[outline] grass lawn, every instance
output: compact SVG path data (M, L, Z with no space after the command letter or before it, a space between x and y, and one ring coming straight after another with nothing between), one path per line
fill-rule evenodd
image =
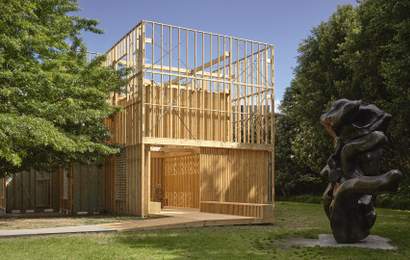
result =
M182 259L186 258L201 259L385 259L410 259L410 211L378 209L378 219L372 233L390 238L399 249L395 251L372 250L352 248L289 248L283 243L283 239L294 237L303 237L314 238L320 233L330 233L328 223L320 205L289 202L278 202L276 210L276 224L271 226L245 226L186 229L178 230L99 234L53 236L4 239L0 240L0 258L5 259Z

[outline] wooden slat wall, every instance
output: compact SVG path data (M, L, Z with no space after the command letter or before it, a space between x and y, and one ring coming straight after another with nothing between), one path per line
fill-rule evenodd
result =
M172 90L172 96L177 97L179 92L181 96L190 96L181 100L181 106L187 108L177 113L171 102L166 107L162 107L157 106L161 98L167 99L169 96L161 96L159 92L161 88L146 85L146 97L153 105L146 106L145 127L145 136L164 138L189 139L202 140L225 141L230 141L228 133L231 133L231 126L230 115L226 104L230 104L230 99L228 94L220 92L218 93L202 93L202 91L191 91L187 94L187 90L174 88ZM110 118L106 120L106 124L110 131L112 136L110 142L123 145L134 145L140 143L141 135L138 126L141 122L139 116L141 112L140 100L132 100L128 101L120 100L119 103L124 109L117 113ZM153 121L149 125L149 120ZM204 109L200 110L201 106ZM180 128L177 127L181 124ZM188 103L190 108L188 109Z
M168 88L166 92L161 96L161 87L146 85L146 100L150 105L146 105L146 123L145 136L163 138L190 139L195 139L219 141L230 141L228 135L231 131L230 115L226 104L230 104L230 99L228 93L218 92L213 93L191 90L194 87L186 86L178 88L174 86ZM174 98L179 96L182 97L180 101L180 112L171 100L171 91ZM166 100L166 104L160 107L161 99Z
M129 180L128 182L127 165L128 162L127 157L127 153L126 149L121 149L120 153L115 156L115 169L113 182L114 188L113 193L115 204L115 212L125 214L123 213L127 213L127 206L128 190Z
M272 208L271 202L269 201L271 189L269 182L269 171L268 167L271 154L267 151L257 151L233 149L209 148L201 148L200 157L200 182L201 210L220 213L237 214L241 215L258 217L263 216L264 208L268 207Z
M104 170L102 166L91 165L87 165L73 164L73 175L72 179L73 185L73 193L72 191L73 199L73 213L80 212L87 212L91 214L95 212L102 212L104 209L104 194L105 196L104 187Z
M60 206L60 201L59 176L58 172L54 173L46 172L39 172L32 170L32 171L16 173L6 187L6 199L7 211L16 210L32 210L48 208L52 208L56 211L58 211Z
M192 208L199 208L199 157L198 153L193 155L164 158L164 196L165 206Z
M106 211L110 213L115 213L115 186L114 188L115 182L115 171L116 163L115 156L110 156L105 159L104 166L104 173L105 177L104 178L105 182L104 184L105 194L104 199L105 197L104 206Z
M60 191L60 208L62 212L63 213L67 214L71 214L73 211L73 167L68 167L64 170L65 169L61 168L58 170ZM66 179L67 183L65 187L64 182L64 174L67 174ZM67 197L64 197L64 189L68 189L66 191ZM66 173L63 172L66 171Z
M5 178L0 178L0 209L3 210L5 210L6 206L6 193ZM2 211L4 212L6 211Z
M137 99L133 99L129 101L124 100L119 102L122 106L122 110L109 118L105 120L106 125L111 133L111 137L110 142L115 144L126 145L135 145L141 142L142 136L141 138L140 124L143 122L140 120L141 108L141 102Z
M201 200L208 201L234 202L249 203L266 203L268 200L268 165L270 153L266 151L258 151L229 149L209 148L201 148L200 160L201 170Z
M122 154L110 157L106 159L104 164L105 184L105 209L109 212L114 214L141 215L141 184L142 186L141 177L141 145L134 145L132 146L126 146L123 150ZM119 171L124 171L125 175L125 179L118 177Z
M162 202L163 198L163 179L164 169L163 158L151 158L151 195L150 197L151 201Z
M140 215L142 210L141 199L142 194L141 193L142 180L141 163L142 165L141 158L142 158L141 153L142 150L141 145L130 146L126 147L127 157L127 173L128 183L130 183L127 188L127 214Z
M51 188L50 192L51 198L51 208L56 209L58 212L60 209L61 202L60 200L60 196L61 196L63 191L62 188L64 187L60 186L60 180L62 176L59 170L56 170L53 174L52 172L51 181Z
M34 208L52 208L52 185L50 173L44 172L36 172L35 175L36 184L35 185L35 203ZM33 198L28 198L29 194L26 189L29 185L30 181L25 174L21 174L21 180L23 184L22 189L23 194L22 196L23 208L27 208L28 205L26 203L27 199L31 199Z

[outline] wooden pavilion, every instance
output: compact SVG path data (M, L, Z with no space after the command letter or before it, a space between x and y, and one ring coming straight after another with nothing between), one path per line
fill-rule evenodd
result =
M273 221L274 191L274 158L273 154L274 140L274 54L272 45L256 41L186 28L150 21L141 21L107 52L106 65L119 70L130 68L129 83L120 93L112 93L109 101L123 109L105 121L112 134L111 142L122 147L120 154L107 158L102 166L84 166L78 165L52 173L35 173L17 175L13 180L4 181L4 185L0 190L0 204L6 211L36 209L36 198L42 202L40 208L51 208L59 212L105 212L143 216L156 212L162 207L179 207L196 208L204 212L208 212L250 216L269 222ZM27 203L25 196L32 198L33 202ZM38 192L41 179L44 187Z

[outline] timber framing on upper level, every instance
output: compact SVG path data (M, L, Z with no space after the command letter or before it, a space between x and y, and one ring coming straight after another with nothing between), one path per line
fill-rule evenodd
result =
M117 69L130 68L132 72L128 75L129 83L123 91L112 95L112 102L116 105L122 106L123 110L107 121L113 135L112 141L119 144L130 145L145 143L198 144L214 145L223 147L248 148L271 150L274 137L274 50L272 45L256 41L150 21L141 21L108 51L106 65Z

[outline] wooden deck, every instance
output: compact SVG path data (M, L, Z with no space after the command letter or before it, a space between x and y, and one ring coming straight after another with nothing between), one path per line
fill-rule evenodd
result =
M185 228L214 226L237 225L265 224L262 219L258 219L251 217L238 216L232 215L209 213L201 212L197 209L179 208L164 208L159 215L155 215L159 218L152 218L144 220L140 220L117 223L100 224L99 226L120 231L153 230L168 229Z
M241 225L260 224L271 224L265 222L261 219L257 219L253 217L238 216L222 214L198 212L200 211L198 209L176 208L167 208L151 218L131 220L112 223L89 225L63 226L59 227L47 227L41 228L19 229L0 230L0 238L28 236L53 235L88 233L117 232L155 230L169 229L188 228L218 226Z

